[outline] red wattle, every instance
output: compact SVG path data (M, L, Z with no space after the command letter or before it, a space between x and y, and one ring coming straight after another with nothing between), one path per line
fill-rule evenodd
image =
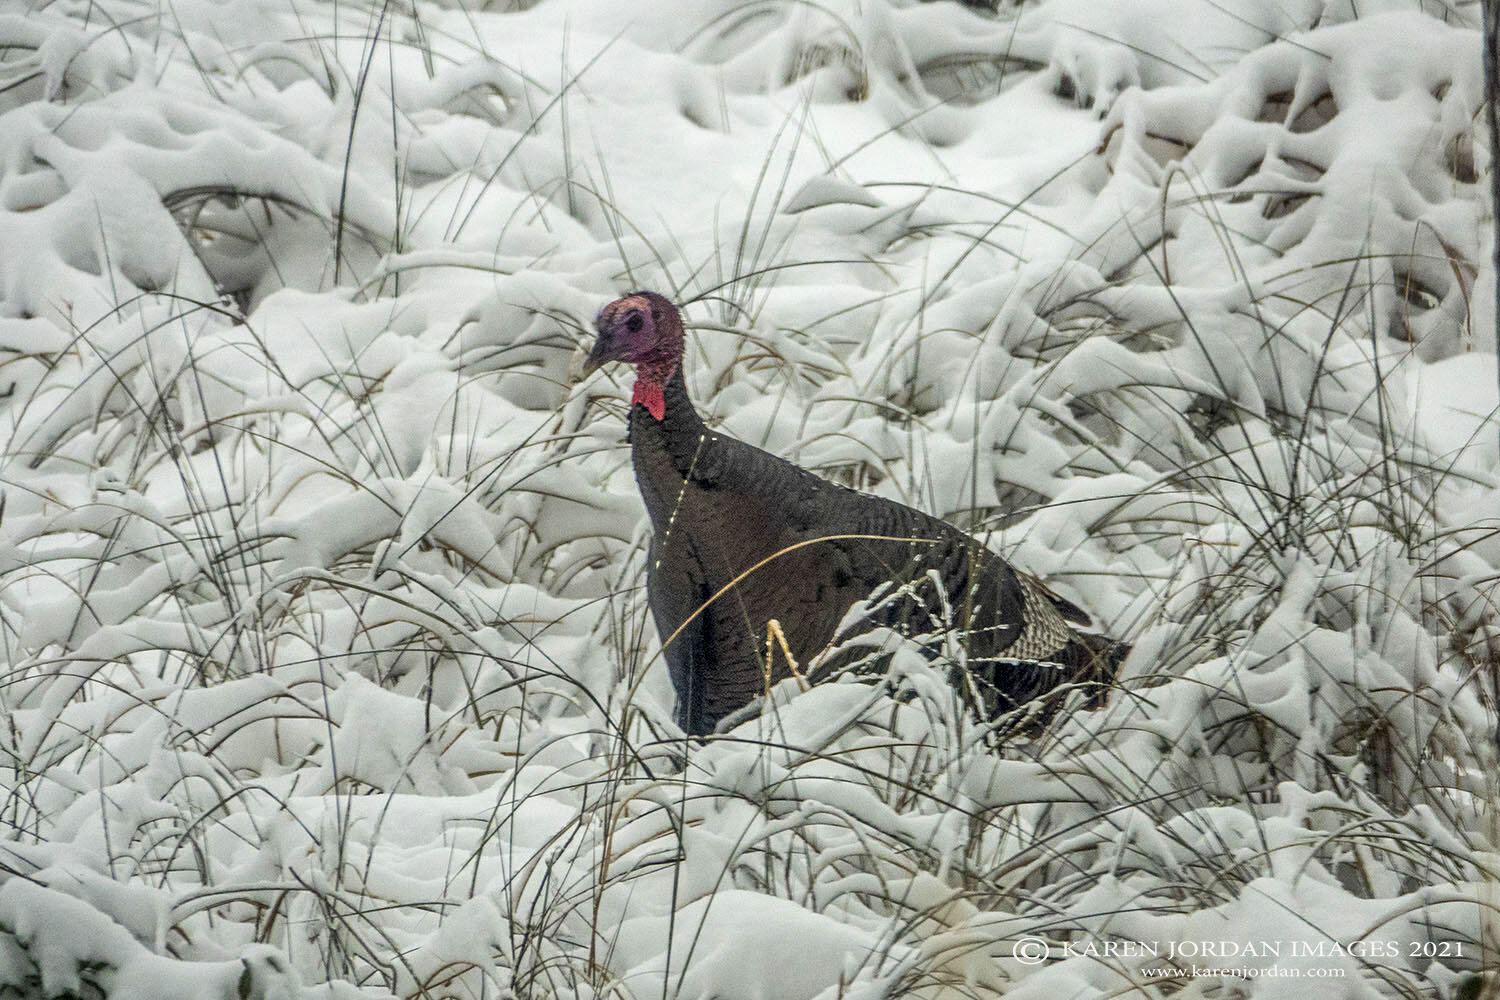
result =
M632 398L632 404L638 403L644 406L647 410L656 420L660 421L664 419L665 411L665 403L662 389L659 385L651 384L642 379L638 379L634 387Z

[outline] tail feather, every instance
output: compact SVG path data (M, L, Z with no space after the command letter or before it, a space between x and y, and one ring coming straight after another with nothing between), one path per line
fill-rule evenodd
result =
M1064 647L1047 658L1000 658L977 662L971 661L962 668L955 667L952 679L980 718L994 719L1031 705L1026 714L1028 723L1042 724L1056 714L1068 692L1083 690L1086 694L1084 708L1093 709L1103 706L1120 667L1130 650L1129 645L1095 633L1074 632Z
M1074 638L1058 654L1058 662L1073 669L1072 683L1093 685L1086 706L1093 709L1102 705L1110 687L1114 684L1119 668L1131 650L1130 644L1096 633L1075 632Z
M1051 589L1040 578L1011 567L1023 587L1032 589L1044 596L1051 605L1066 621L1087 627L1093 624L1087 612Z

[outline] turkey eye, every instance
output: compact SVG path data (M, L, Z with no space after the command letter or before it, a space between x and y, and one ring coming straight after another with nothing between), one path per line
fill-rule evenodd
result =
M639 333L643 327L643 318L640 313L635 312L630 314L626 320L625 325L628 331L632 333Z

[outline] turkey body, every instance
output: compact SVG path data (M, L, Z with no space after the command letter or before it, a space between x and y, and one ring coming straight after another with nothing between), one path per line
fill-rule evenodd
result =
M1086 624L1086 615L955 527L903 504L842 487L760 449L706 428L687 394L682 368L683 334L676 306L655 292L634 292L603 307L596 322L599 334L585 371L614 360L634 362L638 373L628 423L634 470L653 531L647 566L648 598L677 696L677 721L688 735L703 735L791 672L780 642L767 646L768 628L775 619L792 657L804 667L834 639L852 606L884 588L841 637L883 626L916 636L952 635L964 652L949 676L976 714L991 719L1070 681L1109 682L1129 647L1071 627L1067 619Z
M887 600L865 617L866 627L888 626L918 634L940 631L950 623L960 629L974 689L966 693L980 715L994 716L1036 697L1060 682L1104 677L1124 654L1122 646L1107 650L1096 636L1075 633L1063 616L1077 610L1057 601L975 539L947 523L897 502L847 489L746 443L708 430L692 406L680 369L666 385L664 419L656 420L641 404L631 407L630 436L635 473L654 530L648 565L648 596L678 699L678 722L690 736L711 733L718 721L762 693L767 683L767 632L771 618L778 622L792 656L803 666L830 643L851 606L885 584L906 585L910 594ZM778 681L791 672L778 643L771 647L769 680Z

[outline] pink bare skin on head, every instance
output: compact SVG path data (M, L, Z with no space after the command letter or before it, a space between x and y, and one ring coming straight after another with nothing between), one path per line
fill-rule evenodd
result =
M683 353L683 333L680 318L675 307L664 297L656 293L641 291L626 295L604 306L597 315L595 322L598 338L584 368L586 375L607 361L622 361L636 365L637 379L632 396L632 404L640 403L655 420L663 420L665 416L664 388L680 365Z

